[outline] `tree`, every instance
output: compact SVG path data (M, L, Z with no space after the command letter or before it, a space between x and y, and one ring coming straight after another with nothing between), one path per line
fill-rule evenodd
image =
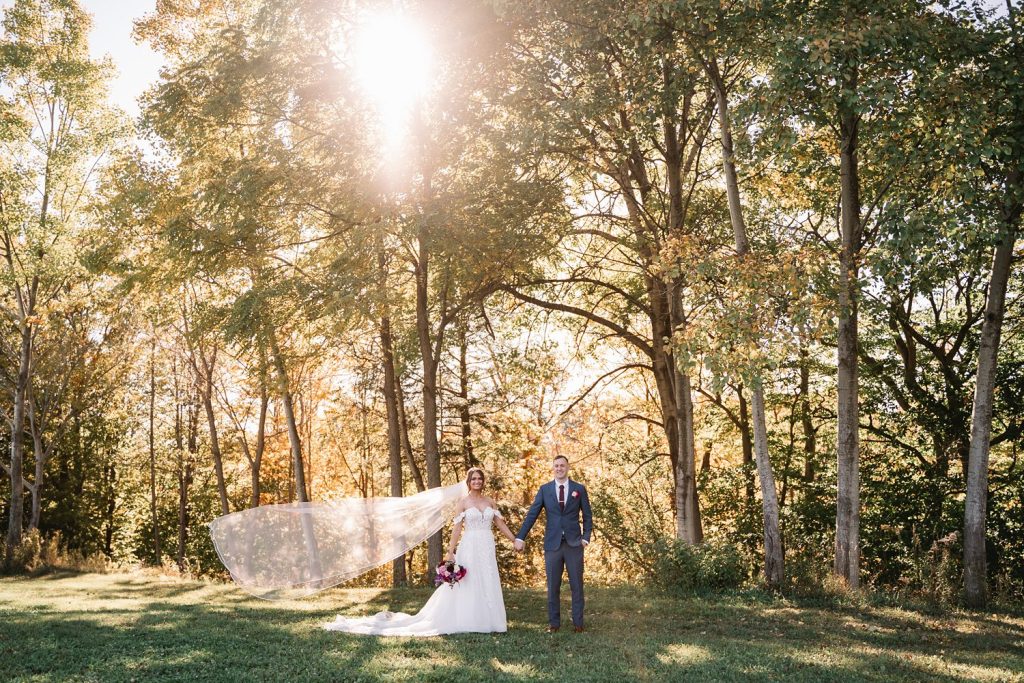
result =
M933 55L945 34L944 20L925 3L912 0L882 3L851 3L785 4L779 16L784 17L765 44L770 53L765 90L773 94L762 105L777 121L795 120L821 170L830 175L826 190L839 200L822 199L817 209L827 216L838 203L838 219L825 238L837 257L835 286L837 369L837 496L834 573L855 589L860 581L860 411L859 314L863 289L862 270L866 253L877 233L879 210L898 181L908 174L920 135L906 135L914 114L914 95L935 73ZM781 136L779 150L793 148L793 136ZM830 151L822 155L821 142L827 138ZM902 133L901 144L891 145L892 136Z
M719 237L702 233L719 207L718 197L702 188L710 172L703 155L715 105L686 54L649 39L642 16L613 4L597 1L585 3L530 3L507 9L510 23L518 27L513 52L513 94L507 103L521 120L522 134L541 141L542 162L559 168L569 189L572 224L560 233L560 249L549 263L521 275L506 288L522 301L580 318L581 325L594 325L630 346L637 359L619 370L643 367L654 376L661 413L656 421L664 433L672 466L676 535L694 544L703 538L696 484L692 388L687 360L673 350L672 338L684 333L700 305L687 299L689 271L671 244L699 244Z
M1008 0L1006 16L997 22L979 27L992 41L983 62L982 83L990 89L984 101L995 110L987 115L991 128L983 145L978 167L988 187L994 190L985 202L990 212L988 219L993 226L994 247L978 353L977 379L973 405L964 525L964 585L966 602L973 607L984 606L987 597L986 537L989 455L991 444L993 405L998 354L1005 311L1005 298L1019 232L1024 200L1024 96L1020 87L1024 54L1020 9Z
M713 94L717 116L722 166L737 261L737 271L743 271L752 259L740 188L733 134L735 122L732 103L732 89L739 80L750 77L748 64L740 50L729 50L729 44L744 45L753 42L759 18L758 13L747 13L743 7L713 3L706 7L694 2L681 12L672 14L671 8L665 8L667 28L674 43L678 39L703 70ZM769 586L778 587L784 579L784 555L779 523L779 503L769 451L764 392L764 367L753 367L745 369L750 381L752 396L750 411L752 419L753 449L761 491L764 547L764 576ZM745 402L740 392L741 415L746 415ZM768 334L768 330L757 330L753 333L760 337ZM743 428L743 437L749 443L748 430Z
M19 0L4 13L5 38L0 51L0 79L6 84L0 96L0 145L4 146L0 166L0 255L3 261L3 289L8 319L15 329L14 348L7 356L18 360L7 378L12 396L10 417L11 447L9 463L3 467L11 479L11 506L5 545L8 559L21 538L24 509L24 437L33 376L34 352L50 307L60 298L77 271L75 244L87 214L94 173L117 131L102 101L110 65L89 60L87 41L90 19L74 0Z

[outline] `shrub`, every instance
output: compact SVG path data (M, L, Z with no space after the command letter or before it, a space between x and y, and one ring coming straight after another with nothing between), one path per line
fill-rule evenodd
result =
M653 546L654 564L653 584L670 594L683 595L728 590L740 587L748 577L746 562L740 549L735 544L708 542L696 545L690 545L678 540L660 541Z
M108 570L108 559L101 553L88 556L78 551L69 551L64 547L61 533L57 531L47 536L42 535L36 528L23 533L21 543L14 549L6 570L16 573L26 573L34 576L58 569L67 569L75 571L102 572Z

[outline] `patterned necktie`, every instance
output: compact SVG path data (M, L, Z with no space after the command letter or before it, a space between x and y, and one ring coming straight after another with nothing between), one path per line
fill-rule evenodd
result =
M564 511L565 503L565 490L564 492L565 485L560 483L559 488L559 506L561 511Z

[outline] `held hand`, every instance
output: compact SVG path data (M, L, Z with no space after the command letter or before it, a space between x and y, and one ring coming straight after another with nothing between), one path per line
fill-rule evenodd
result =
M453 551L449 551L445 557L446 561L450 562L454 562L455 560L455 554Z
M514 541L514 546L517 552L522 552L525 547L525 543L523 540L516 538Z

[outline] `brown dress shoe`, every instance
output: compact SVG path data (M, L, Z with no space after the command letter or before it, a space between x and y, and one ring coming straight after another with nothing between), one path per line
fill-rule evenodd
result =
M583 633L585 630L583 626L574 626L574 632L579 633Z
M549 633L554 633L558 632L560 627L558 626L548 626L546 630Z

